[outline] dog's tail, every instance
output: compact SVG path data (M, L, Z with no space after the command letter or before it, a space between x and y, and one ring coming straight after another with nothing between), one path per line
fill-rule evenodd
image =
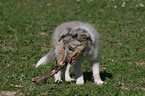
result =
M39 65L47 64L46 63L52 59L54 59L54 48L52 48L49 52L38 61L36 65L36 69Z

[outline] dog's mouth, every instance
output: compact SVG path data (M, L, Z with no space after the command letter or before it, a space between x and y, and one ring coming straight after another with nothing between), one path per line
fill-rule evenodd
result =
M75 63L76 63L77 59L79 55L80 54L77 54L71 58L69 62L71 65Z
M78 46L74 52L70 53L69 52L66 56L66 61L67 59L68 63L72 64L76 63L77 60L80 54L82 54L85 49L85 46L83 44L82 46Z
M82 45L80 46L78 46L75 50L74 52L70 53L68 53L65 49L64 55L63 53L63 57L61 61L62 62L58 62L61 63L58 65L62 65L61 66L67 63L70 63L71 65L77 62L77 60L80 54L82 54L85 49L86 46Z

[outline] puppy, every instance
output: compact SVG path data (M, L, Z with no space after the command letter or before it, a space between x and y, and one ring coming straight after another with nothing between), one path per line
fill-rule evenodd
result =
M84 84L84 79L83 74L81 68L81 63L82 61L86 61L90 63L92 67L92 69L94 80L96 84L103 84L103 82L100 77L99 66L100 65L99 54L101 49L100 46L100 41L99 36L97 32L93 26L87 23L85 23L77 21L74 21L70 22L64 23L58 26L55 30L52 37L52 47L50 51L45 56L40 59L36 65L36 69L39 65L46 64L49 60L54 59L56 62L56 64L60 64L62 61L66 61L64 62L68 64L67 65L66 67L62 69L63 76L66 81L71 81L75 79L70 78L69 71L71 64L73 67L76 79L76 84ZM61 81L61 71L57 71L59 72L53 76L55 76L55 82L60 81Z

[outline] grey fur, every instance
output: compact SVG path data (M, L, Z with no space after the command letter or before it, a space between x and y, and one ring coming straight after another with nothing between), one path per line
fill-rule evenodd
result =
M85 23L78 21L74 21L70 22L64 23L56 27L56 28L53 35L52 36L52 44L53 48L52 49L48 54L53 53L53 55L45 55L43 58L50 58L48 59L41 60L42 58L38 61L37 65L35 66L39 67L38 66L43 64L49 61L51 56L57 57L59 54L62 48L65 46L63 40L61 40L64 35L64 37L68 34L76 35L75 34L77 33L79 36L84 34L85 35L89 37L90 37L91 41L87 41L89 42L85 51L82 55L79 56L77 62L73 66L75 74L77 81L76 79L76 84L83 84L84 82L83 75L81 69L81 65L79 64L83 61L89 61L87 62L91 63L93 72L94 80L97 84L102 84L103 82L100 77L99 72L99 67L100 63L99 58L99 54L101 49L100 46L100 39L97 31L91 24ZM63 71L64 76L66 81L68 81L75 80L70 78L69 73L70 64L67 64L69 65L65 68L67 69ZM59 73L55 75L55 81L61 81L61 72L57 72ZM83 32L80 30L81 28L83 31Z

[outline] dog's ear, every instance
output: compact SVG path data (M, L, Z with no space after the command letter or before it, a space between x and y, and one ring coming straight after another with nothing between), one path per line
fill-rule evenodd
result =
M60 40L68 35L69 35L69 34L72 29L71 28L67 28L65 29L61 32L60 33L58 39L59 43L60 41Z
M84 29L80 28L76 29L76 31L78 35L78 40L81 41L89 40L92 41L92 40L89 33Z

